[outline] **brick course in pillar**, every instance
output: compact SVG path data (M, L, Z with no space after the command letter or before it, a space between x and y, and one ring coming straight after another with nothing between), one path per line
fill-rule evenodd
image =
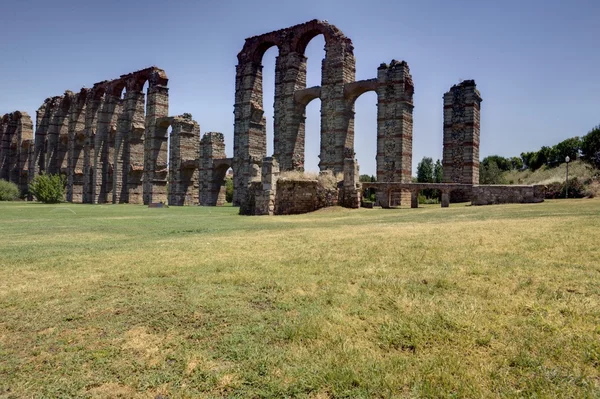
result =
M143 179L144 185L143 194L144 204L163 202L167 203L167 154L168 126L159 125L158 121L159 119L168 117L168 89L166 86L166 79L158 77L157 80L151 81L148 91L148 96L146 112L146 122L144 160L144 175Z
M225 178L227 170L232 166L232 160L226 157L224 139L223 133L209 132L204 135L200 143L199 176L200 181L199 186L199 199L200 205L210 206L221 205L225 204ZM255 172L249 171L249 179L255 179ZM250 167L254 164L249 164Z
M200 131L199 124L190 118L180 116L171 119L172 132L170 137L169 166L169 205L198 205L199 175L198 163L199 155Z
M85 116L86 112L85 108L87 99L88 89L83 89L73 96L69 112L68 133L67 143L68 147L68 154L66 197L67 201L72 202L83 202L84 180L84 155L85 133Z
M29 179L32 175L29 171L32 165L33 155L33 124L29 115L25 112L19 111L15 111L0 118L0 179L10 181L16 184L22 193L26 193Z
M35 139L23 139L20 145L25 149L16 151L19 155L12 158L14 172L21 175L20 184L24 188L36 173L64 174L67 179L67 201L90 203L117 202L142 203L145 162L152 168L148 172L153 176L147 179L148 194L152 201L166 201L167 166L166 133L156 127L156 121L168 115L168 79L164 71L154 66L125 75L117 79L98 82L90 89L83 89L77 93L66 91L64 95L48 98L36 112ZM0 125L0 160L4 161L3 143L8 125L3 121ZM147 81L149 85L149 108L145 116L143 86ZM146 124L153 127L146 133ZM0 174L4 171L0 166ZM122 91L126 94L121 98Z
M346 148L350 140L348 133L351 117L346 110L344 99L344 84L354 80L355 66L352 42L336 27L324 21L313 20L306 23L247 39L243 49L238 55L238 64L236 68L236 90L234 110L235 119L234 136L234 206L243 202L253 171L266 155L266 121L264 117L261 58L269 47L278 46L279 54L276 61L274 115L274 156L282 170L304 169L304 109L307 103L296 103L295 92L306 88L306 58L304 54L306 47L312 38L320 34L324 34L326 56L322 63L321 116L321 156L320 169L341 172Z
M452 87L444 96L444 107L443 164L443 182L448 183L479 184L479 153L480 131L480 105L482 100L474 80L467 80Z

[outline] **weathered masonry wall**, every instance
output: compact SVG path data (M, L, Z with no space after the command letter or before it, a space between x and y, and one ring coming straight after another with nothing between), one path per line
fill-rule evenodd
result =
M17 182L24 194L35 173L61 174L66 177L66 200L72 202L95 203L133 203L170 202L174 205L198 203L198 168L199 126L188 113L185 117L168 117L168 78L162 69L152 67L124 75L117 79L98 82L90 89L84 88L78 93L67 91L62 95L46 99L36 113L35 140L31 120L27 114L18 112L6 115L0 125L2 135L0 149L0 177ZM172 168L168 168L167 149L168 127L172 127L171 160ZM167 199L167 182L172 183L173 191ZM148 83L147 93L143 93L143 86Z
M444 105L443 164L443 183L479 184L479 154L480 132L480 105L482 100L474 80L467 80L452 87L444 96ZM452 202L465 201L470 199L468 193L455 192L452 197Z
M260 179L250 182L247 198L240 208L240 215L279 215L308 213L326 207L338 205L350 208L360 208L361 189L359 182L359 167L355 159L347 158L344 162L343 181L337 181L332 171L322 171L318 179L295 179L281 176L278 162L272 157L268 157L263 160Z
M544 201L546 187L543 185L535 185L531 186L521 185L474 185L472 191L472 205L489 205L496 204L519 203L538 203Z
M169 196L168 201L169 205L198 205L199 175L198 159L199 155L200 128L197 122L185 116L171 118L172 132L170 136L169 165Z
M17 111L3 115L0 121L0 179L10 181L16 184L20 189L22 193L26 192L28 183L33 174L31 173L33 158L33 125L30 117L26 112Z
M224 137L222 133L214 132L209 132L204 135L200 143L200 156L199 165L200 187L200 195L199 199L200 205L212 206L223 205L225 202L225 191L226 193L225 180L226 174L228 170L232 165L232 159L226 157L225 150Z
M266 121L264 117L262 78L262 58L268 47L277 46L279 53L276 61L274 113L274 149L273 156L282 171L304 170L305 148L305 110L308 103L317 97L321 100L321 124L320 171L343 172L345 158L354 158L354 104L358 96L368 91L375 91L378 96L378 138L377 175L384 181L410 181L412 160L412 100L414 87L407 63L393 60L390 65L382 64L375 79L355 82L355 61L352 42L336 27L324 21L313 20L303 24L246 39L244 47L238 55L236 78L234 149L234 205L244 203L248 185L256 176L256 172L266 155ZM306 58L303 53L311 39L321 34L325 37L325 57L322 62L322 79L321 86L306 88ZM399 203L402 197L396 196L391 202Z

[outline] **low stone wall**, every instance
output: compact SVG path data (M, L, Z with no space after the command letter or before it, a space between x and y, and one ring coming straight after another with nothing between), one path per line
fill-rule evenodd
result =
M279 179L277 182L277 189L275 197L275 204L274 215L300 214L310 212L326 207L338 205L339 191L337 188L327 188L320 184L319 180L295 180Z
M487 205L513 203L538 203L544 201L546 187L542 185L474 185L472 191L472 205Z

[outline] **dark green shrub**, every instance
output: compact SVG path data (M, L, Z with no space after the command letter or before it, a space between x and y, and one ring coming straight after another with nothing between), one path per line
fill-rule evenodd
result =
M233 180L231 176L227 176L225 179L226 195L226 202L231 203L233 199Z
M569 180L568 185L568 198L581 198L585 197L587 193L586 186L576 178L574 178ZM557 182L547 185L547 188L545 196L546 199L551 199L566 198L566 184L564 181L560 183Z
M16 200L19 196L19 190L16 184L4 180L0 180L0 201L11 201Z
M42 173L34 178L32 182L29 185L29 192L39 201L45 203L58 203L64 200L65 186L66 181L63 175L49 175Z

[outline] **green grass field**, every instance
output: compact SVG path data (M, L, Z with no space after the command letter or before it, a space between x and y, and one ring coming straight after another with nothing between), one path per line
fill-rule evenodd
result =
M61 397L124 398L303 397L315 398L432 397L600 397L600 199L549 201L539 204L474 207L460 205L442 209L439 205L397 210L328 208L305 216L243 217L232 207L177 207L154 209L131 205L45 205L29 203L0 203L0 398L57 398Z

